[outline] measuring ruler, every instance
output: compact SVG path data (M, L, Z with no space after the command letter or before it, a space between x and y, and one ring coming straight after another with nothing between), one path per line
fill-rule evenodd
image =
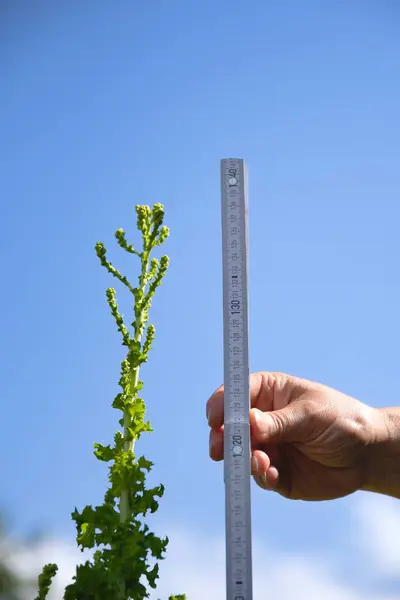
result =
M221 160L222 230L223 256L223 316L224 338L224 471L226 518L226 572L227 600L252 600L251 500L250 495L250 437L249 414L250 407L249 390L248 325L247 242L247 168L243 160L230 158Z

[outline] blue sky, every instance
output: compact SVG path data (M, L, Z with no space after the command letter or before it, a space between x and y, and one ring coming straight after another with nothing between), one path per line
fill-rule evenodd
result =
M116 392L122 349L103 294L110 281L94 254L94 243L103 240L113 261L134 278L138 266L114 244L113 233L120 226L135 235L134 204L163 202L171 235L165 248L171 259L170 270L153 303L151 318L157 329L154 350L143 372L144 395L155 432L140 442L141 450L156 463L149 482L164 481L167 491L153 525L159 532L183 531L193 546L200 532L224 540L224 495L222 467L209 461L205 401L222 380L222 310L219 160L228 156L243 157L249 166L250 370L278 370L324 382L375 406L398 404L399 274L400 86L397 74L400 60L400 12L395 2L294 0L238 2L234 0L141 3L96 1L57 3L44 1L3 4L0 66L3 85L0 100L2 207L0 249L2 257L0 388L3 409L0 448L4 478L0 499L18 535L40 528L66 543L75 535L69 515L74 507L101 501L107 474L92 454L93 441L108 443L116 427L117 414L109 407ZM366 577L361 574L371 544L359 544L368 527L391 508L400 528L399 505L361 493L335 502L308 504L284 500L253 485L253 532L260 544L267 544L274 557L323 557L346 592L332 590L332 600L400 597L400 556L397 572L378 568L374 558ZM194 597L204 574L200 555L192 566ZM129 300L119 293L124 314L129 314ZM215 577L224 582L223 563ZM360 530L356 516L364 515Z

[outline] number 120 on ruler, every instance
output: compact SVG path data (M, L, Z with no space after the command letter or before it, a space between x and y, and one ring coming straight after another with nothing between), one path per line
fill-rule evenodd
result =
M221 160L221 202L223 261L223 318L224 340L224 467L226 530L226 574L227 600L252 600L252 560L251 537L250 467L249 384L248 331L247 236L247 168L243 160L234 158Z

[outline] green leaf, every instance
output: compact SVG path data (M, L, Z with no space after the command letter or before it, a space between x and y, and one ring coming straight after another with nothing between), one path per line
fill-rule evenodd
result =
M136 394L143 389L144 382L142 381L138 381L138 384L132 388L131 392L133 393L131 394Z
M95 534L95 526L91 523L83 523L81 526L81 532L77 538L78 544L82 546L82 548L92 548L94 544Z
M119 431L118 431L114 434L114 438L115 448L116 454L122 451L124 443L123 434Z
M94 443L95 450L94 453L97 458L102 461L107 462L115 458L115 450L108 445L106 446L96 443Z
M138 367L143 361L144 356L142 350L140 342L133 340L132 339L129 343L128 361L131 369L132 370Z
M150 471L154 463L148 460L143 456L140 456L138 459L138 463L139 467L148 470L146 471Z
M159 575L159 565L156 563L152 569L147 571L146 576L148 581L151 588L155 589L156 587L156 579L158 579Z

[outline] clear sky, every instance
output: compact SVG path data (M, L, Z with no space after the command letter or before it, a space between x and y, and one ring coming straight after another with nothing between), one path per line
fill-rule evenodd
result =
M44 528L63 549L73 540L74 528L69 516L74 507L101 501L107 473L92 455L93 441L110 443L118 415L109 407L116 392L122 350L103 292L112 282L95 257L94 243L103 240L113 261L134 278L139 266L114 243L113 233L119 226L135 234L134 204L163 202L171 235L165 247L171 259L170 270L152 305L151 318L157 329L154 349L143 372L148 415L156 431L140 441L141 450L156 463L149 482L165 482L167 492L151 525L160 533L170 533L171 550L161 570L162 593L187 591L192 599L224 597L224 495L222 465L209 461L205 401L223 379L219 159L243 156L249 167L250 370L278 370L324 382L375 406L398 404L400 275L399 271L400 117L400 10L396 1L342 0L165 1L147 2L93 0L64 2L2 2L0 51L1 205L2 309L0 364L2 482L0 500L17 534ZM327 504L292 502L252 486L256 598L354 600L389 600L400 596L400 504L362 493ZM131 309L124 293L119 294L125 315Z

